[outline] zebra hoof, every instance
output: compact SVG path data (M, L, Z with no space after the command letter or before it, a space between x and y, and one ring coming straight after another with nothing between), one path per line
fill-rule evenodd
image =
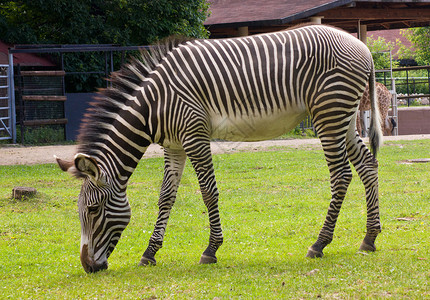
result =
M139 263L139 266L146 266L151 265L155 266L156 265L156 261L155 258L149 258L142 256L142 257Z
M208 256L203 254L200 259L199 263L202 264L212 264L217 263L217 259L216 257Z
M324 255L322 251L317 251L313 249L311 248L312 247L308 248L308 251L306 257L311 258L319 258L324 256L322 255Z
M370 252L374 252L376 251L376 247L374 242L376 238L376 236L374 236L374 237L367 234L363 240L361 245L360 246L359 250L362 251Z
M360 246L359 250L362 251L370 252L374 252L376 251L376 247L374 243L367 243L364 239L362 243Z

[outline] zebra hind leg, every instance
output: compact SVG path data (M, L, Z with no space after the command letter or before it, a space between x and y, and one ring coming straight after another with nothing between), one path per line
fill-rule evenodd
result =
M320 136L327 163L330 171L331 191L332 197L325 221L316 241L308 250L307 257L314 258L323 256L323 250L332 240L336 223L348 186L352 179L352 173L350 169L345 147L344 137L339 137L339 140L329 141L325 141L324 138Z
M159 208L159 212L153 233L149 241L149 244L141 259L139 264L140 266L149 265L156 265L155 254L162 246L164 235L171 209L174 204L179 183L184 169L186 158L186 153L182 150L177 151L169 149L165 149L164 154L165 161L164 176L162 185L158 204Z
M355 168L365 188L367 208L367 232L359 250L372 252L376 250L375 241L377 236L381 231L381 227L379 211L378 184L378 162L361 140L356 134L351 134L348 136L352 137L347 139L347 150L349 159Z

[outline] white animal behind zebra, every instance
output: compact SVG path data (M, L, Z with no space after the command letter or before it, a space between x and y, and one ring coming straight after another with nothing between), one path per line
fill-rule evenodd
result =
M377 153L381 136L378 108L376 104L374 67L371 54L366 46L351 35L339 29L321 26L305 26L285 31L231 39L209 40L196 40L159 46L137 58L112 75L112 87L102 90L87 114L80 133L78 151L73 161L56 160L61 168L84 180L78 201L81 226L81 262L85 272L94 272L108 268L108 260L131 216L130 206L126 194L127 182L150 143L157 143L164 147L165 160L164 177L158 202L159 212L149 244L140 261L140 265L156 264L155 254L162 246L167 223L187 157L190 161L197 175L203 200L208 210L210 230L209 243L200 260L201 263L217 263L216 251L223 242L218 202L219 197L211 155L210 142L214 138L236 141L253 141L271 139L291 130L306 116L310 115L321 142L329 170L332 196L325 221L315 243L308 249L308 257L322 257L324 248L332 241L336 221L352 175L349 162L355 167L365 187L367 208L367 232L359 249L375 252L375 240L381 229L379 213ZM372 114L369 138L373 156L356 133L355 123L359 101L365 88L369 81Z

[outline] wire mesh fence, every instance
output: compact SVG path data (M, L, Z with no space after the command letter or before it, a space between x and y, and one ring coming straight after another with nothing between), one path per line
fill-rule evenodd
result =
M65 140L65 126L67 122L65 118L64 103L66 99L64 95L64 71L58 71L22 70L19 68L17 74L19 83L16 98L18 102L17 108L18 122L20 126L20 140L22 144L45 143L60 142Z

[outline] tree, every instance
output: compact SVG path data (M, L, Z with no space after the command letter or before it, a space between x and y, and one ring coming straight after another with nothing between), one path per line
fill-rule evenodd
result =
M0 34L2 41L10 43L69 44L103 44L142 45L152 43L157 40L173 34L178 34L198 38L205 38L209 35L202 24L208 15L209 4L204 0L73 0L30 0L0 1Z
M375 66L375 69L386 69L390 68L390 56L388 51L393 50L395 45L391 42L387 42L384 37L379 37L376 39L374 39L372 34L372 36L367 38L367 45L372 53L373 58ZM392 66L395 67L399 64L395 61L392 61Z
M208 38L208 33L203 24L208 14L209 5L206 0L62 0L28 0L6 1L0 0L0 40L12 44L116 44L124 46L135 45L148 45L168 36L176 34L196 38ZM103 85L103 75L93 73L104 69L104 56L92 52L84 53L69 54L64 56L64 67L66 71L76 73L66 77L67 92L74 92L91 91ZM115 60L120 61L119 55Z
M418 65L430 65L430 27L421 27L417 28L406 29L402 31L403 36L405 36L412 43L412 47L408 48L402 45L400 49L402 59L403 58L414 58Z

